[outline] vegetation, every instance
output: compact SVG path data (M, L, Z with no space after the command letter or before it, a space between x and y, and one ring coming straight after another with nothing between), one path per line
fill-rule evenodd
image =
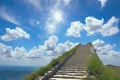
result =
M42 76L48 71L55 66L60 62L66 57L76 50L77 48L77 46L68 51L63 54L57 58L52 60L47 66L41 68L35 72L32 73L24 78L26 80L35 80L38 76Z
M98 54L92 54L89 59L88 62L88 70L89 76L87 80L120 80L120 73L119 75L120 72L119 72L112 67L110 67L104 66L102 62L97 55Z

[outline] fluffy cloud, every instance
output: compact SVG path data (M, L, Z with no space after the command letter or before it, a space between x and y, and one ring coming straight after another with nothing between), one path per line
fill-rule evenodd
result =
M55 50L57 54L60 54L65 52L69 50L73 47L79 43L73 43L69 41L64 42L66 43L59 43L56 48Z
M118 59L118 56L120 56L120 52L118 51L116 51L114 50L115 44L111 45L112 44L107 44L102 40L98 39L93 42L92 43L97 52L98 56L100 57L104 64L111 64L116 65L120 65L119 61L120 63L120 59Z
M17 47L13 50L15 51L12 51L12 57L17 59L24 58L27 56L25 54L27 53L25 48L23 47Z
M117 19L117 18L113 16L114 17L110 17L112 18L105 24L103 26L101 29L101 34L104 36L110 36L115 34L119 32L119 29L117 25L119 21L119 19Z
M113 17L110 18L107 23L106 22L105 24L103 19L100 20L93 17L88 17L85 19L86 25L85 29L88 33L88 35L92 35L96 33L99 33L103 36L111 36L118 33L119 31L119 29L117 25L119 21L119 19L117 19L117 18L113 16Z
M52 35L52 37L51 35L47 41L46 39L44 46L46 50L49 50L54 51L55 47L56 47L56 43L58 42L58 38L56 36Z
M1 8L0 11L0 17L1 17L6 20L17 25L21 24L16 20L15 16L14 16L9 12L4 9L6 8Z
M22 29L18 27L17 27L14 29L6 28L6 34L2 36L1 35L1 40L7 41L11 41L22 37L29 39L30 37L31 36Z
M107 0L97 0L100 2L101 6L102 9L106 4Z
M82 30L86 31L88 36L91 36L95 34L100 34L105 37L106 36L111 36L117 34L119 31L118 25L119 21L119 19L113 16L107 21L109 22L105 23L103 17L102 19L98 19L94 17L86 17L85 20L85 24L78 22L77 23L71 22L71 25L69 29L67 30L66 35L69 36L80 37L80 32L82 32Z
M7 46L2 43L0 43L0 54L1 56L12 57L12 53L11 55L12 50L13 50L11 46Z
M40 61L44 61L45 63L43 64L46 64L51 60L54 58L58 57L58 56L67 51L76 45L78 43L73 43L69 41L67 41L63 43L58 43L58 39L59 40L57 36L53 35L51 37L50 35L47 41L46 39L43 45L41 45L37 46L39 47L35 46L30 50L28 51L23 47L17 47L14 49L10 46L8 46L2 43L0 43L0 48L1 46L0 51L0 61L1 59L6 61L7 64L10 60L12 62L16 62L16 63L20 61L20 63L21 63L24 65L26 65L22 63L22 62L29 63L31 64L31 62L35 62L33 64L37 63L36 62L40 64L44 62L40 62ZM4 64L4 61L3 62Z
M66 35L67 36L80 37L81 36L80 33L83 29L84 25L78 21L74 21L76 22L72 22L70 28L67 30Z
M22 48L18 47L17 46L14 50L11 46L6 46L5 44L1 43L0 44L0 48L1 46L0 51L0 55L6 57L19 59L22 58L26 56L25 54L27 53L25 48L21 47Z
M30 58L34 59L39 58L39 59L42 58L42 54L44 50L42 46L36 47L35 45L28 53L27 57Z
M104 20L102 19L100 20L93 17L86 17L85 21L86 23L84 28L88 33L88 35L92 35L96 33L99 33L99 31L103 25Z

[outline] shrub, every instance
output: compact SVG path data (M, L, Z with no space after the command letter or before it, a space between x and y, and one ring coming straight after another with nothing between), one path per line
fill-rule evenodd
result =
M89 60L88 65L88 71L90 75L98 75L98 76L102 74L103 71L104 73L104 68L102 63L99 59L95 54L92 54Z

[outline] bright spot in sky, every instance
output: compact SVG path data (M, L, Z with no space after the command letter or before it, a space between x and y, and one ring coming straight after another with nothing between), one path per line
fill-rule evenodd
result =
M62 21L63 21L63 15L61 11L57 11L53 13L55 14L53 15L55 20L59 22Z

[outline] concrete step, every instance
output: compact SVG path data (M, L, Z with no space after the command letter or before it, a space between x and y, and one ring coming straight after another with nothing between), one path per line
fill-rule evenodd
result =
M69 71L63 70L65 71L61 70L63 71L59 70L58 72L65 73L86 73L86 71Z
M81 79L72 79L60 78L51 78L48 80L83 80Z
M86 75L82 76L75 76L63 75L54 75L53 78L61 78L74 79L82 79L88 77Z
M72 68L73 69L69 68L66 69L62 68L62 69L59 70L62 71L85 71L85 69L74 69Z
M87 75L87 73L63 73L59 72L61 73L57 72L56 75L63 75L76 76L80 76Z
M60 69L84 69L85 70L87 68L77 67L72 67L68 66L70 67L63 67Z
M61 67L64 68L81 68L83 67L77 66L72 66L68 65L66 66Z

